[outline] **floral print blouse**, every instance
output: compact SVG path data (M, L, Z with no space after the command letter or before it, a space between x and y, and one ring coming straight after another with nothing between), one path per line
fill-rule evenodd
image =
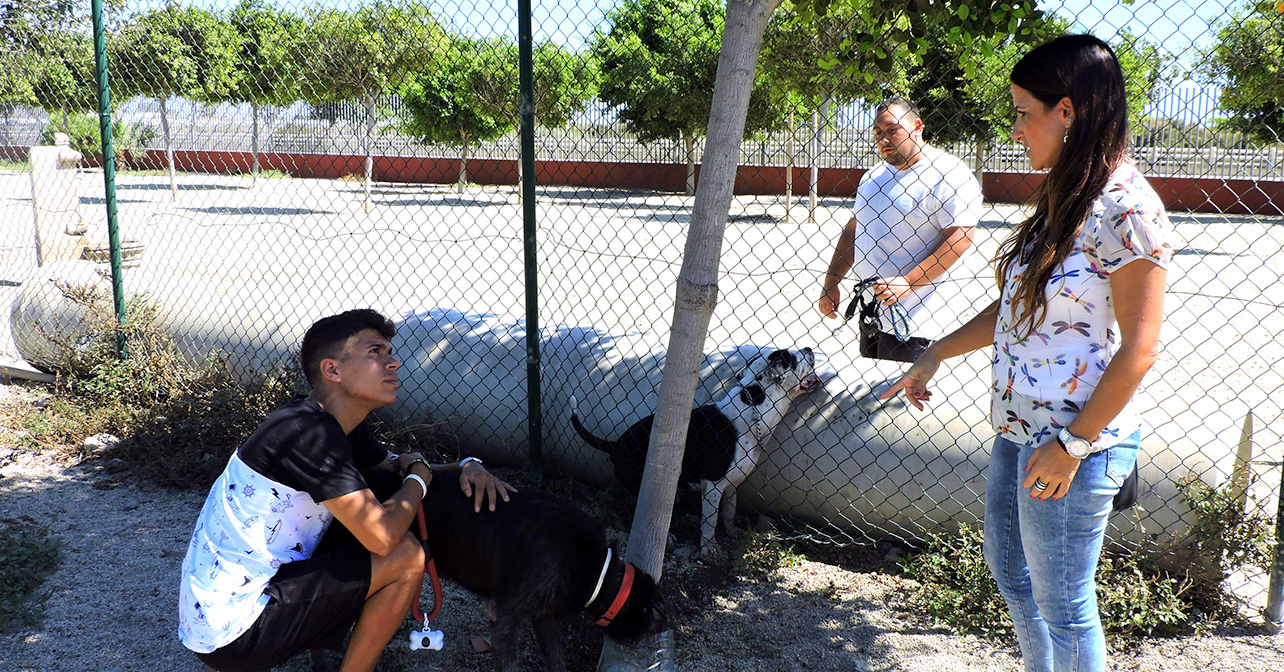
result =
M1047 310L1044 319L1028 336L1021 338L1029 324L1022 326L1011 297L1026 265L1014 262L1005 278L996 324L992 393L992 422L999 435L1019 444L1037 446L1053 439L1062 427L1068 426L1084 406L1120 344L1111 293L1109 274L1125 265L1144 258L1167 269L1172 261L1171 226L1159 197L1132 163L1125 162L1116 170L1092 208L1070 254L1052 276L1046 290ZM1127 438L1140 427L1140 418L1131 402L1108 425L1092 446L1101 451Z

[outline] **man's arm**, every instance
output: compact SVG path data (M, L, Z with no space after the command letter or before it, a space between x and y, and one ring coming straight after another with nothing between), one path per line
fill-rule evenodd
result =
M837 306L841 300L839 285L846 278L854 263L854 244L856 224L856 220L853 215L842 231L836 245L824 280L822 294L818 303L818 308L822 315L828 318L837 318Z
M369 488L352 492L321 502L357 539L365 548L380 556L387 556L405 536L413 520L424 492L414 480L408 478L399 490L385 502L380 503ZM420 462L410 466L410 473L419 476L426 483L431 481L433 472Z
M901 276L880 279L874 286L875 293L884 305L891 305L901 300L913 290L930 284L946 272L973 244L975 228L971 226L965 227L954 226L943 229L944 239L924 260Z

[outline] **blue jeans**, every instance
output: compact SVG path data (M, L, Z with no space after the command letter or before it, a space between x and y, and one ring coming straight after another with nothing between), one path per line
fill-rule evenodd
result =
M984 546L985 559L1011 612L1027 672L1103 672L1106 663L1104 635L1097 606L1095 575L1113 499L1136 462L1140 439L1140 430L1116 446L1084 458L1065 498L1042 501L1030 497L1029 489L1019 487L1026 474L1024 467L1035 450L998 436L993 447L987 483Z

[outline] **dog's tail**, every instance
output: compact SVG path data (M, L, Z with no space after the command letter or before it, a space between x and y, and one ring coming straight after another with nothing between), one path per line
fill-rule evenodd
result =
M578 406L577 400L573 395L570 401L572 410L570 418L572 425L581 438L592 447L609 454L613 452L614 442L608 441L595 436L588 431L579 421L577 412Z

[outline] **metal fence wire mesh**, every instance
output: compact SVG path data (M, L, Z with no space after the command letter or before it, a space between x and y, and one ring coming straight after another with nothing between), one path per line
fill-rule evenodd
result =
M528 461L526 329L539 328L544 468L608 487L612 463L571 429L572 396L587 431L611 439L654 410L717 67L724 8L713 0L571 0L537 4L533 17L538 316L528 323L520 174L517 16L512 3L433 0L108 2L107 40L125 293L146 295L184 347L194 354L220 352L247 377L290 363L306 326L326 314L368 305L396 318L403 380L398 412L450 422L465 452L516 466ZM876 104L890 94L911 98L922 111L926 139L960 159L982 185L985 200L972 247L950 272L942 321L963 321L998 295L989 259L1026 213L1022 204L1039 178L1012 137L1008 72L1030 45L1008 33L967 42L944 27L928 27L929 49L910 58L861 56L859 40L896 40L866 33L864 0L852 0L819 17L778 9L764 39L722 254L718 297L696 404L719 400L756 353L811 347L824 388L800 396L765 440L766 456L739 490L742 509L766 513L787 529L831 542L909 541L981 521L991 437L989 349L946 363L936 379L941 398L927 414L876 398L908 365L860 357L857 324L823 319L817 307L829 261L863 175L883 163L870 134ZM1284 276L1284 3L1053 0L1036 5L1050 31L1092 32L1117 48L1129 84L1135 162L1168 205L1177 251L1169 281L1161 357L1138 395L1146 425L1139 508L1112 518L1111 546L1123 549L1180 538L1195 522L1180 485L1191 476L1234 492L1249 514L1273 521L1280 494ZM108 239L88 5L11 0L0 15L0 289L11 299L84 260L101 260ZM1250 567L1229 578L1236 595L1258 610L1265 600L1267 567ZM5 357L39 359L39 331L15 313ZM53 144L60 132L82 156L78 163L38 162L28 147ZM858 276L841 284L844 306Z

